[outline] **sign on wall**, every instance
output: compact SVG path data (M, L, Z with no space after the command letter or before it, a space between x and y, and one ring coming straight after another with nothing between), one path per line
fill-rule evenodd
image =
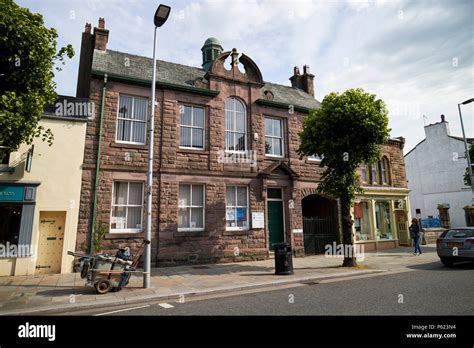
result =
M264 228L264 212L253 212L252 215L252 228Z
M0 185L0 201L23 201L24 195L24 186L14 186Z

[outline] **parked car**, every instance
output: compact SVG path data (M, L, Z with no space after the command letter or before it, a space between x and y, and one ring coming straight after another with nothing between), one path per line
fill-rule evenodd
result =
M443 232L437 240L437 253L442 263L447 266L451 266L454 262L469 261L474 261L474 227L462 227L458 228L451 228Z

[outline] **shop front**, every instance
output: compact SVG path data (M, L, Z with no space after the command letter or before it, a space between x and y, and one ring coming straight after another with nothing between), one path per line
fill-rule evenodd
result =
M34 218L36 202L36 190L39 183L10 183L0 182L0 276L7 275L14 275L24 267L28 267L28 263L34 254L32 243L33 222Z
M400 245L410 245L408 229L410 218L410 213L408 195L408 190L404 189L393 189L389 192L379 189L368 189L361 195L357 196L353 208L354 231L355 243L363 245L365 251L379 250L383 249L394 248Z

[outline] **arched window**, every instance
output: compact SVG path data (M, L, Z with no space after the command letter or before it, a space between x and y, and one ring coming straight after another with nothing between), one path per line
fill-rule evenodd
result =
M380 182L380 174L379 167L378 163L373 163L375 164L371 164L371 180L372 184L376 183L375 184Z
M225 150L232 152L241 152L247 149L246 145L247 139L246 133L247 129L246 111L243 103L237 99L232 97L225 100Z
M383 184L387 184L387 186L390 182L389 173L389 163L387 157L384 156L379 162L380 168L381 183Z
M364 182L369 182L369 173L367 171L367 165L364 163L362 163L360 167L361 173L361 180Z

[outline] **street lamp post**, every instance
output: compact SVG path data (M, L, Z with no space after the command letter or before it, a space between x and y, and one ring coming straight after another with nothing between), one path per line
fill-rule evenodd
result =
M146 226L145 240L151 241L152 207L152 194L153 172L153 160L154 138L154 126L155 104L156 74L156 42L157 28L162 26L166 21L168 19L171 8L168 6L160 4L155 13L154 18L154 23L155 27L154 32L153 59L152 63L153 65L152 81L151 86L151 110L149 122L148 162L147 177L147 203ZM144 258L144 269L143 288L150 288L151 264L151 242L145 245Z
M459 104L458 103L458 107L460 119L462 130L466 157L467 159L468 166L468 170L471 186L472 193L471 200L471 204L473 204L474 206L474 179L472 170L472 166L468 149L467 141L466 137L465 132L462 115L461 110L461 105L466 105L472 102L474 102L474 98L471 98Z

